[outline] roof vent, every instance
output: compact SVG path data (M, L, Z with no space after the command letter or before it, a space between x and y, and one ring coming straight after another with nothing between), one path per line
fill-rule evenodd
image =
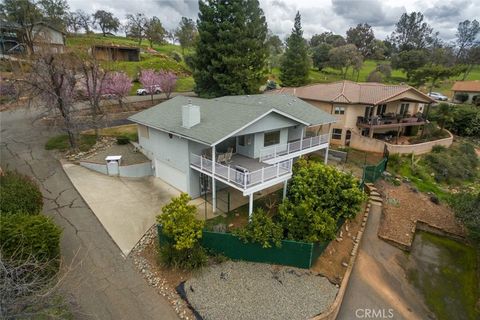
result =
M200 123L200 107L195 105L191 105L191 101L189 98L189 104L187 105L182 106L182 126L185 128L189 129L194 126Z

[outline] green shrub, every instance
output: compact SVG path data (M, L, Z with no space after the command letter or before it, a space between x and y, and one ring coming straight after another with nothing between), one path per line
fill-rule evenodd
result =
M130 140L129 137L125 136L118 136L116 139L118 145L124 145L128 144Z
M294 204L287 199L279 206L279 215L282 226L284 228L287 239L305 242L322 242L334 239L336 230L336 219L333 217L326 211L319 208L316 209L312 208L312 201L304 201Z
M450 197L449 203L453 209L457 218L465 225L468 230L468 235L470 239L474 241L478 245L480 245L480 192L474 193L460 192L462 193L455 194Z
M278 222L274 222L272 219L263 209L259 208L253 213L251 221L245 226L241 228L234 230L234 234L247 243L250 242L257 242L261 244L263 248L270 248L273 244L277 247L281 247L281 241L283 237L283 231L282 227Z
M463 143L458 146L454 146L448 149L437 148L436 151L425 156L425 161L429 168L433 170L435 175L435 179L439 182L458 183L464 180L471 180L477 176L477 168L479 165L479 161L474 148L470 143Z
M187 204L191 199L186 193L182 193L179 197L172 198L171 202L166 205L162 208L162 214L157 216L157 222L162 225L162 231L164 236L169 240L160 247L159 253L160 261L165 265L172 267L178 267L188 269L198 268L206 263L206 253L199 243L202 236L202 229L204 225L204 221L196 220L196 214L197 210L196 206Z
M462 103L468 100L468 94L466 93L459 93L455 94L455 95L454 99Z
M6 258L14 258L18 260L26 260L32 257L39 261L56 261L60 255L60 251L59 240L60 242L61 229L48 217L41 215L12 214L10 215L4 215L0 216L0 231L1 255Z
M432 147L432 151L433 153L437 153L444 152L447 148L444 146L440 145L436 145Z
M43 198L38 186L31 178L15 171L6 171L4 175L0 177L0 215L17 213L36 214L40 213L43 207Z
M158 251L158 262L163 265L172 268L177 268L181 269L190 270L197 269L203 266L207 263L208 259L206 252L204 248L198 244L191 248L187 249L179 250L175 249L172 245L164 244L166 245L161 245Z
M288 239L311 242L328 240L333 238L336 230L336 224L339 219L353 219L361 209L361 205L366 198L362 191L358 187L358 181L350 174L343 173L332 167L317 162L301 159L295 163L292 178L288 184L287 200L282 203L279 208L279 214L280 222Z
M179 63L182 61L182 55L179 53L175 51L173 51L170 53L170 57L174 60Z

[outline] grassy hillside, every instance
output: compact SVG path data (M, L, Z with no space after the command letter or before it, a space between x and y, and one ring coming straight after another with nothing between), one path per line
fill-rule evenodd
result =
M134 80L142 69L169 70L175 72L179 77L177 84L177 91L191 91L194 87L194 81L191 76L191 72L183 61L179 62L175 61L172 56L177 53L181 55L182 49L177 45L167 44L159 45L155 44L152 48L158 52L154 54L145 52L141 53L141 62L129 62L125 61L115 62L105 62L104 65L108 69L125 71ZM111 44L125 46L138 46L137 40L116 36L108 36L104 37L98 34L91 35L71 35L67 36L67 46L76 50L80 50L85 51L94 44ZM310 83L326 83L343 80L343 78L339 71L331 68L326 68L321 71L311 68L309 76ZM354 81L365 82L368 76L376 67L377 63L385 63L385 61L366 60L363 65L358 76L350 71L347 75L346 79ZM448 96L452 95L450 89L456 79L452 78L438 84L434 91L438 91ZM407 81L405 73L400 70L392 70L391 78L386 80L387 83L399 83ZM467 80L480 80L480 66L476 66L472 71L467 78ZM268 78L278 81L280 72L278 68L273 68ZM143 40L140 46L144 51L149 48L148 41ZM134 83L132 90L132 94L140 87L140 83ZM189 54L193 50L186 50L185 54Z
M159 45L155 44L152 48L158 52L156 53L141 52L140 58L140 62L129 61L101 62L106 69L122 71L126 72L132 79L136 79L140 71L143 69L166 70L171 71L178 75L177 91L189 91L193 90L194 84L190 71L183 61L178 62L171 57L175 54L181 55L182 49L177 45L167 44ZM113 36L104 36L96 34L90 35L69 35L66 40L67 46L74 50L86 52L93 44L102 44L124 46L139 46L136 40L123 37ZM144 51L149 48L149 42L144 40L140 46ZM135 81L131 93L134 94L137 88L142 85ZM188 49L185 53L189 53Z
M328 83L343 80L343 76L341 75L340 71L332 68L326 68L321 71L311 68L309 75L309 83ZM346 78L348 80L362 82L366 82L368 76L376 67L377 63L386 63L386 61L365 60L358 76L349 71ZM457 80L461 80L462 76L454 77L437 84L434 90L441 92L450 97L452 94L450 90L453 84ZM402 70L394 69L390 79L386 79L386 83L394 84L397 83L407 82L406 74ZM476 66L468 76L466 80L480 80L480 66ZM269 77L279 82L279 78L280 72L279 68L273 68ZM427 88L420 88L422 89L427 90Z

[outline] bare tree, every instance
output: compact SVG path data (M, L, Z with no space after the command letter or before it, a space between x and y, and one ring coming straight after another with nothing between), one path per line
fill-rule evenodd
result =
M81 67L83 75L84 88L86 96L87 96L91 115L92 119L92 123L95 131L95 135L98 139L98 133L99 123L102 117L103 112L101 104L101 100L103 99L105 82L106 77L107 73L100 65L99 61L92 57L93 58L84 59L81 63Z
M76 150L77 146L77 128L73 116L74 106L77 96L75 88L77 83L76 70L77 59L71 55L66 54L62 55L54 54L43 52L38 55L28 74L19 74L17 81L25 92L22 92L31 99L39 98L44 105L48 112L58 112L62 117L64 124L64 128L68 135L71 148Z
M86 34L90 33L90 28L92 25L93 24L92 15L89 14L81 10L77 10L74 14L78 17L80 26L84 29Z
M42 261L37 259L33 256L29 256L25 259L17 259L15 256L7 258L0 254L0 319L32 319L36 318L49 319L63 319L76 311L72 309L73 304L61 294L60 287L73 268L72 265L64 265L62 262L50 260ZM55 266L61 265L58 273Z

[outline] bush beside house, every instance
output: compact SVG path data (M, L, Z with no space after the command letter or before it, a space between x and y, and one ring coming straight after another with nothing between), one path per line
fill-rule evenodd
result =
M198 242L202 236L202 230L204 226L204 222L196 219L196 214L197 208L193 205L187 204L191 199L187 194L183 193L178 197L173 198L170 202L162 208L162 214L157 217L157 221L162 227L162 234L168 239L167 244L160 247L159 254L160 261L167 266L172 267L186 269L196 269L206 264L207 258L205 251Z
M309 161L301 159L295 165L292 178L288 186L287 198L280 206L276 214L267 213L262 209L258 209L254 212L248 225L234 230L231 236L241 240L256 252L262 249L271 251L264 253L277 262L281 260L273 247L280 248L283 240L291 241L289 250L290 254L293 247L297 246L302 248L308 245L311 250L318 251L313 244L321 244L319 248L323 250L328 242L334 238L340 223L347 219L352 219L360 210L365 197L363 193L358 186L358 182L352 175L343 173L332 167L313 161ZM163 214L157 217L161 232L160 260L165 264L173 267L192 268L200 266L205 262L201 247L203 222L195 220L196 207L188 205L189 197L185 193L162 208ZM238 246L234 239L230 239L231 246ZM235 252L235 257L246 255ZM257 244L259 248L253 248L251 244ZM209 236L216 233L208 232ZM254 261L259 261L257 255ZM165 241L165 236L170 241ZM310 252L309 258L314 253ZM221 244L217 249L225 245Z

